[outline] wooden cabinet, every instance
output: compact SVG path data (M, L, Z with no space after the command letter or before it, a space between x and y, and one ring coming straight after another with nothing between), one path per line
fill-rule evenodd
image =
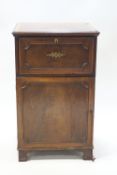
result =
M71 25L65 24L58 24L59 31L55 31L58 29L54 25L50 24L47 32L47 26L43 24L18 24L13 33L15 37L16 61L16 76L17 98L17 109L18 131L18 140L19 160L23 161L27 160L27 155L29 151L48 150L63 150L76 149L83 152L83 159L93 159L92 149L93 151L93 132L94 96L95 74L96 52L96 38L99 33L92 28L87 24L72 24L72 31L68 31L71 29ZM73 31L75 27L76 31Z

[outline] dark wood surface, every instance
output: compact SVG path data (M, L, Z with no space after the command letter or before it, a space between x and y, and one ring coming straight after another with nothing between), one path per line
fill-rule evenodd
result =
M31 77L25 78L17 78L17 87L18 103L22 105L22 109L20 108L22 115L18 116L21 118L20 128L23 132L22 134L21 145L23 144L27 146L29 145L33 147L33 145L38 147L41 145L52 144L62 144L75 143L79 145L85 145L89 142L91 145L90 135L87 135L88 131L88 124L90 116L90 111L93 111L92 95L93 91L93 86L94 82L93 78L81 78L73 77L75 78L53 77L55 78L49 77L50 78L43 77L29 78ZM23 122L23 127L22 125Z
M56 37L58 38L52 37L32 37L24 37L20 39L19 40L19 73L22 74L34 74L32 75L39 74L44 74L48 75L53 74L57 74L61 75L66 74L78 74L82 75L87 74L93 74L95 73L94 66L95 59L94 55L95 39L92 37L80 37L82 38L76 37L71 37L73 38L65 37Z
M13 33L14 36L56 36L54 35L59 36L97 36L99 33L93 26L88 23L84 23L78 22L80 23L20 23L16 25L14 30Z
M16 76L17 98L18 143L19 157L19 161L26 161L28 153L32 151L45 150L78 150L83 152L83 160L93 160L93 132L94 110L94 100L95 78L96 54L97 31L91 28L88 30L85 25L81 25L80 29L78 29L79 24L75 26L78 26L73 30L74 25L70 28L59 27L60 34L56 36L55 28L51 29L53 25L50 25L49 32L43 34L47 29L44 30L43 26L35 24L30 27L26 24L18 25L13 33L15 35L16 61ZM50 36L51 31L52 29L52 36ZM75 35L71 35L73 31ZM32 33L36 35L32 37ZM44 32L41 32L42 28ZM67 35L66 37L65 31Z

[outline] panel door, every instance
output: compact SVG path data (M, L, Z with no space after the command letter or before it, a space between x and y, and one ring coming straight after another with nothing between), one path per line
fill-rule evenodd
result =
M65 77L67 78L61 77L47 77L49 78L43 77L38 77L32 78L29 77L25 78L17 78L17 93L18 115L18 129L19 147L36 148L34 147L46 149L51 148L69 148L82 146L91 145L92 141L92 128L93 122L91 113L93 109L93 82L94 84L93 78Z

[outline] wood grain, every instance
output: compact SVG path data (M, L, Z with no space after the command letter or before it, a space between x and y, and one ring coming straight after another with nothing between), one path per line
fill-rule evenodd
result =
M22 132L20 136L19 148L22 144L25 145L36 145L39 149L39 145L53 144L57 144L62 143L63 145L67 143L73 143L72 148L75 143L82 145L86 145L88 142L90 146L91 144L90 139L90 135L86 135L89 133L88 126L90 117L90 113L87 111L92 111L92 102L88 101L93 99L91 97L92 91L91 87L94 83L93 78L65 78L61 77L57 78L30 78L17 78L17 94L19 98L20 110L21 114L19 116L20 120L19 121L19 127Z
M31 38L29 37L24 37L19 40L19 74L23 74L28 75L26 74L39 75L41 74L46 75L52 75L50 74L56 75L69 74L74 75L72 74L81 75L87 74L87 75L91 74L91 75L95 73L94 68L95 57L94 56L94 42L95 38L93 37L86 37L88 38L82 37L73 37L75 38L63 37L65 38L60 37L54 38L56 37L44 37L46 38L36 37ZM55 43L55 39L57 39L58 43Z

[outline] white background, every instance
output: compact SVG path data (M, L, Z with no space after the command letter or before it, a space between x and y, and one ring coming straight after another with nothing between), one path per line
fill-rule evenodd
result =
M6 175L9 174L15 175L26 174L40 174L44 175L47 174L56 175L65 174L70 175L75 174L86 175L84 174L97 175L101 174L111 175L109 174L117 175L117 110L117 70L117 0L9 0L0 0L0 174ZM89 161L84 161L80 159L77 159L77 156L65 156L65 160L61 155L56 160L56 156L50 157L45 156L45 159L41 156L34 160L23 163L19 163L17 160L17 153L16 146L17 148L16 111L15 84L15 66L14 43L14 39L11 33L16 23L21 22L78 22L80 21L89 22L95 26L101 33L98 39L97 66L96 96L95 111L95 124L94 147L95 145L94 153L96 158L95 162Z

